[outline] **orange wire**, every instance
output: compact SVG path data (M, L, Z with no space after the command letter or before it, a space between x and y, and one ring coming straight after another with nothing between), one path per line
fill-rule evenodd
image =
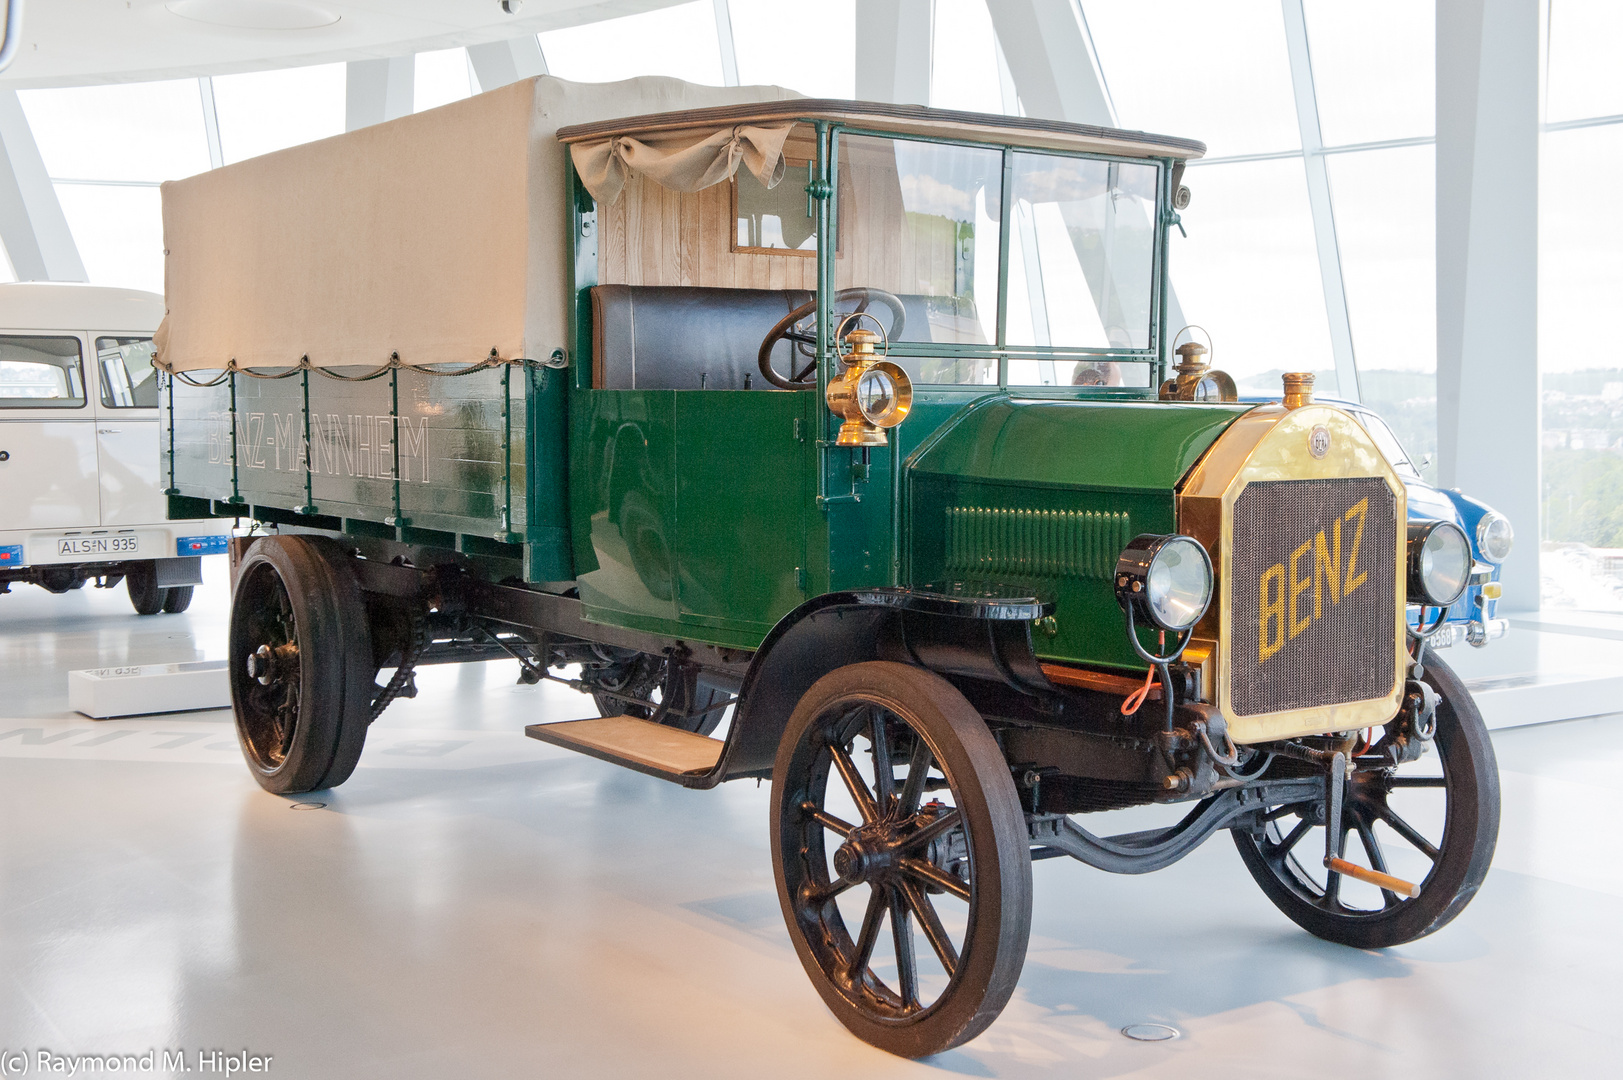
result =
M1147 673L1145 683L1137 690L1123 701L1120 711L1122 715L1127 716L1134 715L1142 705L1155 682L1156 674L1156 669L1152 667Z
M1142 706L1156 680L1157 670L1153 665L1147 672L1145 684L1123 701L1120 711L1123 716L1133 716ZM1159 648L1164 652L1165 644L1165 631L1159 633Z

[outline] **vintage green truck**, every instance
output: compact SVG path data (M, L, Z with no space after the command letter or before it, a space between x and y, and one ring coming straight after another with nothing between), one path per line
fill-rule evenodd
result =
M1119 874L1160 869L1225 829L1269 899L1312 934L1365 949L1414 940L1458 915L1487 874L1500 803L1493 750L1469 693L1405 620L1445 610L1477 571L1453 523L1407 523L1404 486L1356 420L1311 398L1311 376L1288 376L1279 403L1242 405L1168 323L1168 241L1200 143L1130 131L646 79L590 87L542 77L421 114L164 185L168 317L157 338L171 516L239 518L229 650L237 731L250 771L272 793L330 788L351 775L371 723L427 663L514 658L525 682L558 679L592 696L595 715L534 723L528 735L692 788L769 778L773 860L788 933L825 1002L858 1037L903 1056L934 1054L984 1031L1014 993L1029 936L1033 860L1065 855ZM1087 814L1171 804L1175 824L1102 836Z

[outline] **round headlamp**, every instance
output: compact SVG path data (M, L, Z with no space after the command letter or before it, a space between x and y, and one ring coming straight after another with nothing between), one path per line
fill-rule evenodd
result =
M1513 528L1508 518L1494 511L1489 511L1479 521L1476 532L1478 549L1484 559L1496 563L1503 563L1512 550L1514 538Z
M1120 554L1115 573L1115 591L1119 602L1162 631L1181 632L1192 628L1203 616L1212 598L1214 578L1210 558L1200 543L1189 536L1144 534L1134 538Z
M1409 524L1408 529L1408 598L1410 602L1445 608L1458 600L1468 584L1473 562L1469 543L1463 531L1451 522L1434 521Z

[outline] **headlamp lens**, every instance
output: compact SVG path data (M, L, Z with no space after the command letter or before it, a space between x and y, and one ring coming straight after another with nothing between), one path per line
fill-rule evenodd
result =
M1446 607L1455 602L1463 592L1468 582L1472 566L1470 546L1463 532L1456 526L1447 522L1435 522L1411 527L1411 589L1418 587L1419 595L1410 599L1433 606Z
M1146 597L1154 621L1165 629L1182 631L1194 625L1205 612L1212 596L1213 576L1209 560L1200 545L1191 538L1176 536L1159 545L1151 560L1146 583Z
M1513 548L1514 532L1509 519L1499 513L1490 511L1480 520L1477 530L1478 547L1484 559L1496 563L1503 563Z

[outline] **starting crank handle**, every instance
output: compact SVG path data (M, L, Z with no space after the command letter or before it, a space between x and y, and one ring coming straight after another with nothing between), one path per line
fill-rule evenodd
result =
M1414 898L1420 895L1420 886L1390 875L1362 867L1340 858L1331 857L1325 860L1326 868L1338 874L1353 878L1405 897Z

